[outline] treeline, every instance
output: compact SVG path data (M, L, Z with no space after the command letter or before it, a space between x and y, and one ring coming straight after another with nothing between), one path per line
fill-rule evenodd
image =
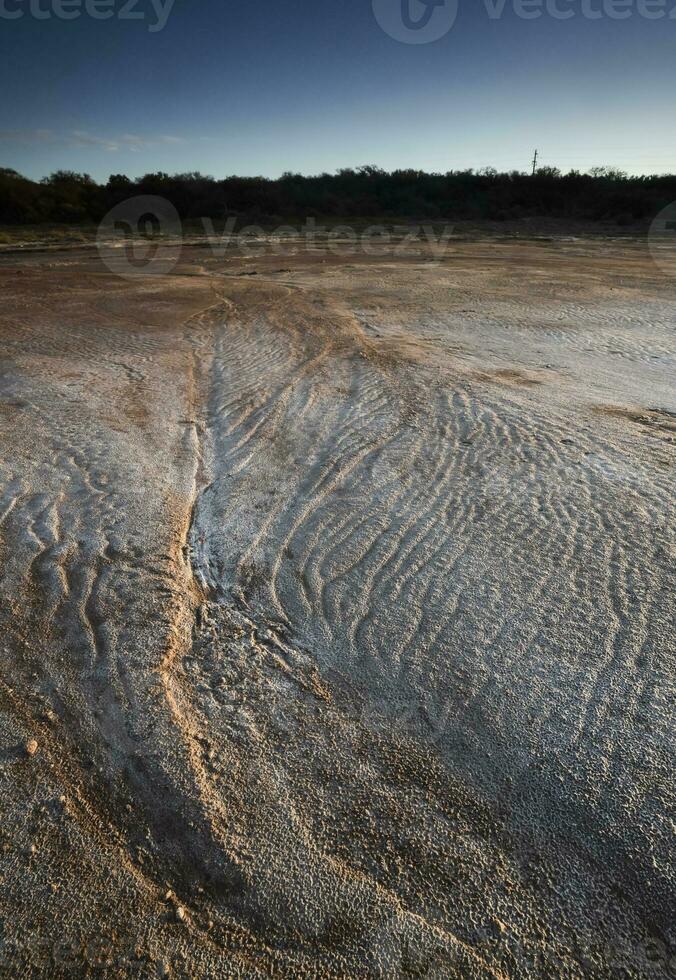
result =
M36 183L7 168L0 170L0 224L83 223L99 222L113 206L135 195L156 195L169 199L184 220L206 217L216 220L234 216L248 222L267 224L307 218L355 219L360 218L431 220L480 220L511 221L534 216L615 223L621 226L645 221L676 200L676 175L632 177L611 168L598 168L588 173L572 172L564 174L553 168L541 168L534 176L520 172L500 173L491 169L480 171L452 171L441 175L414 170L384 171L372 165L314 176L286 173L279 179L234 176L219 180L198 173L170 174L157 172L132 180L123 175L112 175L106 184L98 184L87 175L61 170Z

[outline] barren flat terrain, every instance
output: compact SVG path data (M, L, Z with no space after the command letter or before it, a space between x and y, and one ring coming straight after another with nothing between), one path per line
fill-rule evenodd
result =
M673 838L673 468L676 427L674 364L676 282L639 241L452 240L441 257L423 243L344 255L291 242L263 250L187 247L169 275L122 279L86 248L0 255L0 973L4 976L351 977L663 977L675 973Z

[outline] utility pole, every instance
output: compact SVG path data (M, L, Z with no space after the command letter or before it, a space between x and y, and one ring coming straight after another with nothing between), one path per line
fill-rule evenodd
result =
M538 157L538 150L536 149L534 154L533 163L532 176L535 176L536 172L537 163Z

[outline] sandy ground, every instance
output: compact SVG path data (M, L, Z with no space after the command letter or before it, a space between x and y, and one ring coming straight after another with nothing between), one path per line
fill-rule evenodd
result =
M421 244L375 256L310 253L292 245L261 257L189 247L170 276L120 280L90 250L5 255L0 262L0 969L3 976L352 977L658 977L676 975L672 843L673 529L670 525L676 416L673 369L676 279L655 267L641 242L459 242L438 263Z

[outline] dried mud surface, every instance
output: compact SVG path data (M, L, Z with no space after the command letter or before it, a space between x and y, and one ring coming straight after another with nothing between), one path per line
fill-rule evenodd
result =
M122 280L85 249L0 257L0 972L3 976L352 977L662 977L676 974L673 870L668 861L673 835L673 470L676 410L673 382L676 280L659 271L640 242L465 242L452 243L441 261L418 244L377 255L337 255L289 244L268 255L186 248L171 275Z

